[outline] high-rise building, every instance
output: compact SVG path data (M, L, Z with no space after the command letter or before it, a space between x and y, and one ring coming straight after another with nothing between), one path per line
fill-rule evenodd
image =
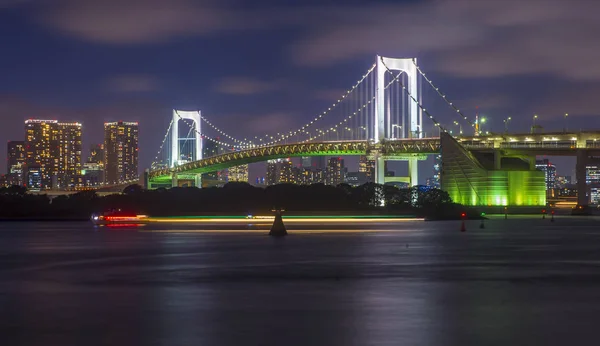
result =
M371 182L375 181L375 161L373 160L369 160L367 156L360 156L359 161L359 173L364 173L364 174L366 178L367 182Z
M587 164L586 167L586 184L589 186L590 190L589 202L592 204L600 204L600 165L596 164Z
M249 167L246 163L246 165L241 165L232 167L228 169L228 181L233 182L248 182L249 176L248 178L249 171Z
M25 164L36 167L35 171L40 177L42 189L55 188L67 188L73 185L81 170L81 139L82 135L80 123L60 123L56 120L42 120L30 119L25 122Z
M33 191L38 191L43 188L42 173L41 166L38 164L32 163L34 164L27 164L24 173L25 182L28 188Z
M82 140L82 125L79 123L58 123L57 125L58 155L56 168L56 172L59 186L61 188L75 187L76 181L81 172Z
M25 141L9 141L7 145L7 173L17 173L16 171L22 171L22 165L25 164Z
M104 142L105 182L109 184L117 184L126 181L138 179L138 122L118 122L104 123L105 140Z
M545 173L545 177L546 185L549 190L554 188L556 183L556 168L554 164L550 163L548 159L543 159L545 160L540 160L536 161L536 169L543 171Z
M58 127L58 120L46 120L30 119L25 121L25 147L26 165L36 167L35 172L36 178L33 180L36 184L35 188L46 189L52 188L52 179L56 174L56 169L58 164L59 148L57 135ZM27 178L28 184L31 179ZM39 184L37 184L38 178L39 174Z
M326 177L326 184L336 186L344 182L345 180L345 176L344 161L341 157L339 158L330 158L328 162Z
M294 178L293 163L288 157L287 159L281 159L271 160L267 161L267 173L265 181L266 185L272 185L286 183L294 183L296 179Z

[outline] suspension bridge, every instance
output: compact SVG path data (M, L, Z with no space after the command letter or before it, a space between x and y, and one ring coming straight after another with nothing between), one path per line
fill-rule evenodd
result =
M151 168L145 173L147 188L178 186L179 179L193 180L196 186L201 186L201 175L236 166L280 158L320 156L342 156L355 155L366 156L375 162L375 183L385 183L385 161L407 161L410 185L418 185L418 162L433 154L442 153L442 186L456 202L473 205L545 205L545 180L542 172L535 170L535 155L573 155L578 157L578 168L590 157L600 154L600 130L581 133L554 133L500 134L479 132L479 123L470 120L425 74L414 58L390 58L377 56L376 61L356 83L325 110L297 128L284 133L268 134L242 139L218 127L199 111L173 111L173 116ZM432 115L422 103L423 86L430 87L448 107L453 116L452 123L473 128L474 136L455 136ZM437 129L439 137L425 134L423 118L428 118L428 125ZM187 135L182 136L182 130L187 130ZM188 127L179 128L182 122Z

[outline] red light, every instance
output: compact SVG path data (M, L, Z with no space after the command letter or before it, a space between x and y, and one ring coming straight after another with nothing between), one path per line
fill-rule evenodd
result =
M464 217L462 218L466 217L466 213L462 212L464 213L461 213L461 217Z
M543 208L542 213L546 213L546 209L544 209Z
M555 213L553 209L551 212L554 216L554 212Z

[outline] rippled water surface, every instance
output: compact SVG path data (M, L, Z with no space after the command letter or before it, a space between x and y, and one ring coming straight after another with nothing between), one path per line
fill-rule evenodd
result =
M411 221L366 226L363 233L356 225L338 224L325 231L318 225L295 225L286 239L272 239L262 230L211 230L210 225L158 225L130 228L95 228L87 223L0 223L0 339L3 345L391 345L596 345L600 314L600 219L559 219L554 223L538 218L490 219L482 230L478 221L467 221L467 232L459 233L460 223Z

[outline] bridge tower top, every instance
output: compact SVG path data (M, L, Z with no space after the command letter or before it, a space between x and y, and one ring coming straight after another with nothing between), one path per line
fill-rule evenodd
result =
M185 111L173 110L173 121L171 129L171 149L170 167L174 167L178 165L181 156L179 138L179 120L191 120L194 126L195 152L196 156L194 160L202 160L202 149L201 126L201 111Z
M420 94L418 88L418 74L416 62L416 58L393 58L377 56L377 79L376 100L373 139L376 143L388 138L393 138L393 132L389 110L386 112L385 76L392 71L401 71L398 73L406 73L408 80L406 87L408 94L412 96L421 103ZM407 132L411 138L422 138L422 115L416 102L409 102L409 115Z

